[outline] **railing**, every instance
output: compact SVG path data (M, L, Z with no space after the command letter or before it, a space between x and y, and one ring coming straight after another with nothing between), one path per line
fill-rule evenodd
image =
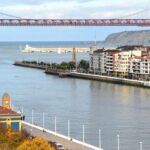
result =
M71 138L71 142L78 143L76 144L83 145L85 147L86 147L92 150L104 150L102 149L97 147L84 142L82 142L78 140ZM56 132L45 129L44 130L45 132L58 137L68 141L70 141L70 137L65 136L61 134L57 133ZM34 125L30 123L23 121L23 124L28 126L32 128L30 129L34 128L37 129L41 131L43 131L43 128L36 125Z

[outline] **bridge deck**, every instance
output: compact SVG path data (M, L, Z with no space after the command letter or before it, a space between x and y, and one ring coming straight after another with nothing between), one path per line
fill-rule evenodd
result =
M0 19L0 26L150 26L150 19Z
M88 144L87 143L83 143L77 140L68 138L68 137L62 135L45 129L43 133L43 128L33 125L29 124L30 123L23 122L23 128L27 130L30 134L31 132L33 136L37 136L40 137L49 141L61 143L65 148L65 149L70 150L103 150L99 148Z

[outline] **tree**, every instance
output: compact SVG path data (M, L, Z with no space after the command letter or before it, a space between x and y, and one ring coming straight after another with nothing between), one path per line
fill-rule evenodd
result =
M51 146L49 145L47 141L41 138L36 138L34 139L25 141L24 143L17 148L17 150L56 150Z
M68 64L68 69L75 69L76 67L76 63L72 61L71 60Z
M79 64L79 67L87 71L89 68L89 61L83 60L81 60Z
M14 132L13 129L9 128L7 128L4 126L0 126L0 150L5 150L3 149L10 150L16 150L17 147L26 139L28 135L23 133L25 132L24 131L20 132Z

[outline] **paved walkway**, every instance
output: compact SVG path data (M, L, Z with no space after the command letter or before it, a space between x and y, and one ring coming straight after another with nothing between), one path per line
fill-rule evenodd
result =
M37 136L47 140L49 141L61 143L65 148L65 149L70 150L103 150L99 148L88 144L87 143L83 143L77 140L73 139L71 140L67 137L59 134L52 131L47 130L45 129L43 133L43 128L24 122L23 124L23 128L27 130L30 134L31 132L33 136Z

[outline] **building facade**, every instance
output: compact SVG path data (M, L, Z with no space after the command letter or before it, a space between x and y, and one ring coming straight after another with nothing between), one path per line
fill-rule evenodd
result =
M136 57L130 58L129 73L132 78L141 79L143 79L148 80L150 77L150 56L143 56L139 57Z
M149 75L149 69L150 53L150 49L142 46L123 46L125 47L121 47L118 49L99 49L95 51L93 51L90 55L90 72L93 72L97 74L108 75L110 75L122 77L128 77L132 74L136 74L135 70L134 72L134 67L133 67L136 62L138 62L139 65L140 63L140 74L143 75ZM145 64L149 66L148 67L144 66L146 60L147 63ZM143 65L143 70L142 68Z
M99 49L95 51L93 51L90 55L90 61L89 66L90 64L90 70L94 72L94 73L105 74L106 72L106 66L105 68L106 64L106 55L104 50L103 49Z
M21 113L15 112L15 111L11 109L11 101L10 96L6 93L5 93L2 98L2 106L0 106L0 126L5 126L5 127L13 129L15 131L21 131L22 125L22 117Z

